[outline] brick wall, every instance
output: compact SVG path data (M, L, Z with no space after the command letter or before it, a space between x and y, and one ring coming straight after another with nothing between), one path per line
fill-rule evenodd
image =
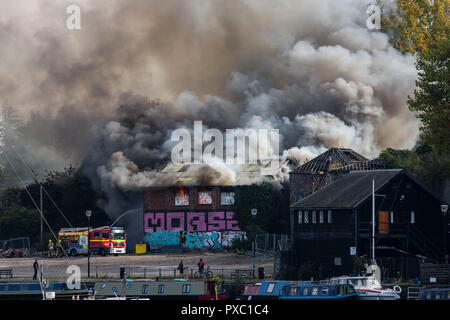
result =
M230 210L230 205L221 205L221 191L229 192L233 189L222 189L219 187L197 187L185 188L189 195L189 205L179 206L175 205L175 195L181 189L170 187L170 188L159 190L149 190L144 195L144 212L149 211L171 211L175 210L192 211L199 210L203 211L226 210ZM199 204L199 192L204 191L212 191L212 204Z

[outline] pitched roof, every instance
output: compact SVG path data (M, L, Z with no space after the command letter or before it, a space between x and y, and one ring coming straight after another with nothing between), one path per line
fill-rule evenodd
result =
M190 163L186 164L168 163L153 179L152 187L177 186L207 186L218 185L243 185L255 183L262 180L272 178L277 175L281 167L274 166L272 169L270 161L263 161L255 164L231 165L208 163L196 164Z
M351 165L357 163L368 162L369 160L351 149L341 148L332 148L327 151L323 153L315 158L305 163L294 170L293 173L316 173L329 171L337 169Z
M371 195L372 189L372 180L375 179L375 191L383 186L392 179L403 171L402 169L391 169L387 170L353 171L344 175L325 187L313 193L301 200L291 205L291 208L303 208L307 209L312 208L332 208L351 209L356 207L361 202Z

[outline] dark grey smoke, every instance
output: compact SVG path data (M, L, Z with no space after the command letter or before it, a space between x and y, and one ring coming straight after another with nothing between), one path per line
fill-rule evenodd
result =
M172 144L168 143L172 130L182 127L192 130L194 120L202 120L205 128L278 128L282 136L281 147L284 156L303 161L331 147L349 147L368 157L375 157L383 148L412 148L417 138L419 124L405 103L407 95L412 93L417 75L412 57L402 55L390 46L386 35L368 30L366 26L366 5L372 1L350 0L286 0L276 1L262 0L222 1L218 0L162 1L81 0L76 2L82 9L82 29L72 31L65 27L66 7L74 1L18 1L0 3L0 70L0 104L14 105L27 122L24 141L37 155L40 162L54 168L72 162L83 162L83 167L97 186L107 193L110 200L104 207L114 216L135 200L127 192L151 185L156 169L168 160ZM233 170L223 167L214 171L233 179Z

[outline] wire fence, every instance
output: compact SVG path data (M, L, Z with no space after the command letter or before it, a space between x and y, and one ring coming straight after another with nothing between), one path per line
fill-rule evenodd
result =
M203 273L203 275L200 275L197 268L193 268L185 267L184 274L180 274L179 270L175 267L157 267L135 266L112 267L106 266L95 266L95 278L103 279L114 278L119 278L125 276L128 278L132 278L165 279L183 278L192 279L197 279L217 277L224 279L233 279L256 278L262 275L258 273L258 267L256 270L250 269L222 268L206 268ZM264 277L272 278L272 268L264 268Z
M30 242L29 237L19 237L21 238L16 238L5 240L0 240L1 245L0 246L3 251L5 251L9 249L30 249Z
M275 253L281 251L286 251L290 249L290 239L288 235L280 234L256 234L256 251L262 251L271 253Z

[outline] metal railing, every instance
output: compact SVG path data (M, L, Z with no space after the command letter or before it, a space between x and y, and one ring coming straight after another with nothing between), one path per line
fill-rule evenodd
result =
M138 267L134 266L116 266L112 267L100 266L96 266L94 274L95 278L116 278L120 277L120 269L123 268L127 278L162 279L187 278L192 279L201 278L198 275L198 268L194 267L195 268L185 267L184 270L184 275L180 275L179 270L175 267L152 267L142 266ZM206 268L204 272L207 273L207 271L211 272L210 277L218 277L224 279L249 278L254 277L253 270L248 269L248 270L232 268ZM271 278L271 270L266 269L265 276ZM91 272L91 279L93 276Z

